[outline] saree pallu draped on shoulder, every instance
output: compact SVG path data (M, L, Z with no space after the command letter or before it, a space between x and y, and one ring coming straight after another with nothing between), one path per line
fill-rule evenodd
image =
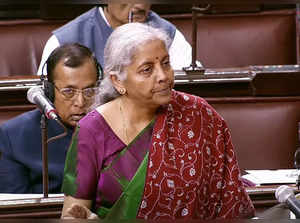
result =
M149 219L155 219L197 218L204 219L227 218L254 216L254 207L242 184L240 177L240 172L232 144L228 127L223 119L206 101L199 97L175 91L173 91L173 96L171 102L161 110L157 118L153 131L151 149L150 147L148 166L143 198L137 216L138 218Z

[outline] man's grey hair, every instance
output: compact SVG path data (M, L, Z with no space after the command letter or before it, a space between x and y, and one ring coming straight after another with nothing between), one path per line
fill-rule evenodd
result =
M144 44L153 40L162 40L168 51L171 44L171 40L164 30L154 28L148 25L140 23L129 23L116 28L113 32L108 39L104 51L104 78L100 85L99 94L95 98L95 102L92 108L94 108L100 105L112 100L116 98L121 95L116 91L111 81L110 75L115 74L119 80L125 80L127 76L125 69L129 65L130 65L138 47L142 46Z

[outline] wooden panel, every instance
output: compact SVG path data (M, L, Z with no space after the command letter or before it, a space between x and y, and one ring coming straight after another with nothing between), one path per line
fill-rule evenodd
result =
M300 65L287 65L285 66L254 66L242 68L212 69L207 69L204 75L187 75L182 71L175 71L175 89L181 91L204 97L221 97L258 96L300 96L300 89L298 86L300 82ZM30 105L30 103L26 97L27 91L31 86L40 85L41 83L38 76L32 75L34 76L24 76L2 77L0 79L0 106L26 105Z
M0 0L0 18L27 18L60 19L71 19L83 13L95 5L104 4L108 1L90 0L54 0L50 1L42 0L28 0L24 1L16 0ZM191 5L194 4L205 7L208 2L212 6L205 12L208 13L241 12L251 12L263 9L293 8L296 1L288 0L287 1L281 0L245 0L241 1L235 0L224 1L212 0L205 1L201 0L187 0L183 2L182 0L152 0L150 1L153 5L153 10L160 14L164 14L185 13L190 12ZM113 0L112 2L120 3L120 0Z
M16 199L0 201L0 219L9 218L14 218L12 219L21 218L58 218L60 217L64 199L62 195L61 197L41 198Z
M0 100L0 106L5 106L26 105L31 105L31 104L27 99L27 91L30 87L38 85L42 84L41 83L40 78L35 75L31 75L33 76L27 75L29 76L18 76L0 77L0 98L3 100Z
M183 75L182 71L177 73L182 75L177 75L175 80L176 82L175 89L204 97L225 97L232 96L230 97L245 96L293 96L300 95L300 88L298 87L300 82L300 65L286 65L284 66L252 66L241 68L215 69L207 69L204 75Z

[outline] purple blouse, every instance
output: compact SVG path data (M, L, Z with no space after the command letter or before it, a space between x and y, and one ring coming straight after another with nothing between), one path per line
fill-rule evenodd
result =
M63 191L66 195L70 195L76 198L91 200L96 200L95 208L102 206L111 207L120 196L124 188L133 177L144 157L149 150L151 144L153 121L127 146L113 131L101 114L98 111L94 110L81 119L79 123L79 127L73 136L72 143L69 150L74 150L76 156L66 160L65 177L63 187ZM68 171L68 165L75 170L73 174ZM68 174L73 176L75 180L69 180ZM71 151L70 153L74 155Z

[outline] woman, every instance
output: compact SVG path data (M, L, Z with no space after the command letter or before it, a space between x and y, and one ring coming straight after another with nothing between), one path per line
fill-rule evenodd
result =
M161 31L142 24L130 23L117 28L108 40L104 52L105 64L104 68L105 78L101 84L102 89L98 98L98 106L80 122L69 150L65 168L63 190L66 195L63 209L62 218L74 217L85 218L92 218L96 216L90 209L101 218L128 219L136 218L153 219L199 218L204 219L244 217L252 216L254 211L253 206L242 185L239 169L232 145L229 130L225 122L206 101L199 97L172 90L174 83L174 73L170 65L168 50L170 42L166 34Z

